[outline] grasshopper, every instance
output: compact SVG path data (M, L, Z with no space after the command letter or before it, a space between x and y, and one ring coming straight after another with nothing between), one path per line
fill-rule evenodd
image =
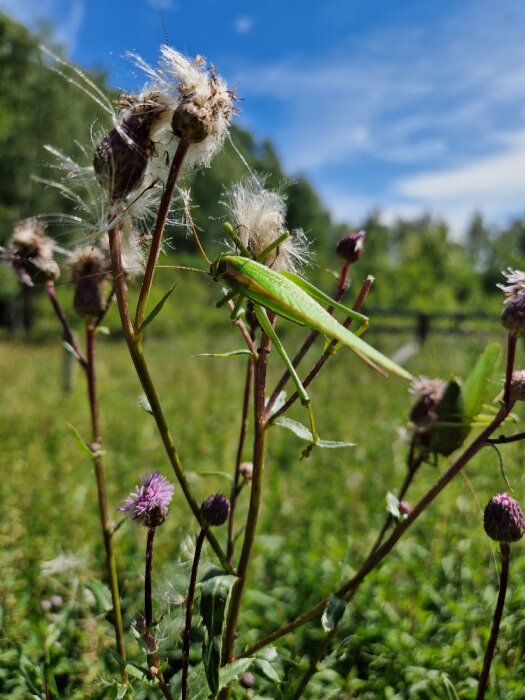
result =
M412 379L411 374L364 341L358 336L368 327L368 318L336 302L299 275L289 272L276 272L260 262L249 257L249 252L240 248L247 256L221 255L211 266L210 273L214 280L222 282L232 290L219 302L218 307L235 296L240 296L231 315L238 313L243 296L253 301L256 318L264 332L268 335L285 364L296 387L301 403L308 409L312 436L312 446L317 443L318 439L309 397L269 319L266 309L283 318L305 326L345 345L367 364L385 376L390 372L408 380ZM356 333L351 332L329 314L320 303L330 305L356 320L361 325ZM227 232L232 235L231 227L226 227ZM260 257L267 255L267 249Z

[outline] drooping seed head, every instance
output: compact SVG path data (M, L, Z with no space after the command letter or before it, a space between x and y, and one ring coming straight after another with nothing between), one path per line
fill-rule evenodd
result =
M501 316L501 320L504 327L508 330L510 334L516 337L525 335L525 273L521 271L510 268L506 271L501 272L507 279L507 285L501 284L496 285L505 293L504 309Z
M99 249L93 246L89 246L74 250L69 260L72 279L75 285L74 304L75 309L80 315L93 316L98 316L106 309L106 303L104 292L104 282L110 268L109 258Z
M525 400L525 370L515 370L512 375L510 391L510 397L511 401L521 401Z
M520 540L525 532L525 517L517 501L506 493L500 493L490 499L484 511L483 522L485 531L490 538L502 543L508 543Z
M366 231L360 231L358 232L349 232L339 240L336 249L337 254L341 257L348 263L354 263L360 258L364 250L364 240L366 236Z
M202 504L200 509L202 518L203 525L208 526L219 526L225 523L228 517L230 510L230 504L229 500L225 495L216 493L207 497Z
M130 513L131 517L150 529L159 526L166 520L170 504L173 496L174 488L173 484L160 474L161 473L157 471L144 478L142 485L135 487L135 491L131 493L124 501L122 506L117 510Z
M60 270L54 258L54 253L56 245L54 240L44 234L44 227L35 219L30 218L20 222L15 228L4 253L3 257L12 267L21 283L31 288L36 283L42 283L49 280L56 280L60 275Z

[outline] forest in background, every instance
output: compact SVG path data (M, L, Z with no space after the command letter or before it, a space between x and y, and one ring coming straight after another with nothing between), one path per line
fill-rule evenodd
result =
M388 226L381 222L380 212L371 212L365 221L335 223L307 178L298 173L285 173L271 141L256 141L248 131L234 125L231 132L232 140L252 169L267 176L267 187L285 187L288 204L288 225L290 229L302 228L309 234L320 267L330 265L337 240L349 229L363 229L367 231L366 256L356 267L360 274L374 273L377 280L374 290L374 304L386 308L406 308L430 313L435 310L460 311L482 311L497 301L495 285L502 280L501 271L509 266L520 268L525 265L525 220L515 220L503 230L488 227L479 213L474 216L461 244L454 240L445 222L429 215L413 220L400 220ZM37 178L58 179L56 164L43 147L50 144L65 154L78 158L83 147L90 147L90 133L107 125L107 117L91 98L51 69L52 61L42 54L40 44L51 45L50 36L36 36L4 14L0 14L0 51L2 66L0 74L0 244L10 236L13 226L23 218L44 215L50 222L48 231L66 247L72 247L84 237L82 231L58 222L58 214L76 214L73 203L63 198L57 189L42 184ZM226 213L221 203L225 187L246 176L246 165L228 142L210 168L191 175L191 188L195 222L203 232L203 240L214 241L221 237L220 219ZM0 300L19 293L10 271L2 269L0 273ZM193 251L193 241L180 231L173 231L172 236L174 252ZM104 75L90 73L89 77L116 100L118 92L108 86ZM60 54L60 47L51 46L52 52Z

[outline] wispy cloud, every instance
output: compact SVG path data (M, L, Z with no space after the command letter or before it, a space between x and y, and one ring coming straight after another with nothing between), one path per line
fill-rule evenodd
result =
M499 216L525 203L525 188L520 186L520 172L524 173L525 149L522 136L525 125L525 43L521 32L525 22L525 4L520 0L479 0L464 3L456 14L421 27L385 28L347 43L323 58L290 59L262 67L244 68L238 77L243 94L264 104L277 105L280 123L269 135L274 138L288 168L311 173L332 207L340 214L344 214L341 198L336 194L344 189L343 177L346 168L348 189L355 188L360 166L385 170L376 177L377 195L371 196L357 180L357 196L352 199L402 211L443 207L458 223L461 212L483 209L491 216ZM338 183L329 184L327 173L331 170Z

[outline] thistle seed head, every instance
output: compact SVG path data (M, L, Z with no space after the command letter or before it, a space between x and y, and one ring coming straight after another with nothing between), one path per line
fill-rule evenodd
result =
M99 249L91 246L74 250L69 261L72 279L75 285L74 304L75 309L80 315L97 316L104 312L106 305L104 293L104 283L110 268L110 262L107 256Z
M15 228L3 256L6 261L10 263L18 278L22 284L31 287L36 283L42 283L49 280L56 280L60 275L60 270L54 258L55 241L44 234L44 227L35 219L30 218L20 222Z
M521 539L525 531L525 517L517 501L505 493L501 493L490 499L484 511L483 522L485 531L490 538L502 543L508 543L517 541Z
M521 271L510 268L506 271L501 272L507 279L507 285L500 284L496 285L505 293L504 309L501 316L502 325L508 330L510 334L516 337L525 335L525 273Z
M219 526L225 523L228 517L230 510L230 503L228 498L222 494L213 494L206 498L202 504L200 509L202 518L203 525L208 526Z
M235 184L227 191L225 205L230 213L237 232L243 244L250 252L256 258L286 231L286 201L282 192L265 189L264 182L252 175L241 182ZM303 230L295 230L290 236L271 251L263 262L275 271L297 271L308 262L310 257L309 245Z
M243 462L240 464L239 471L240 473L246 481L251 481L253 476L253 462Z
M511 401L521 401L525 400L525 370L515 370L512 375L511 385L510 390L510 397Z

